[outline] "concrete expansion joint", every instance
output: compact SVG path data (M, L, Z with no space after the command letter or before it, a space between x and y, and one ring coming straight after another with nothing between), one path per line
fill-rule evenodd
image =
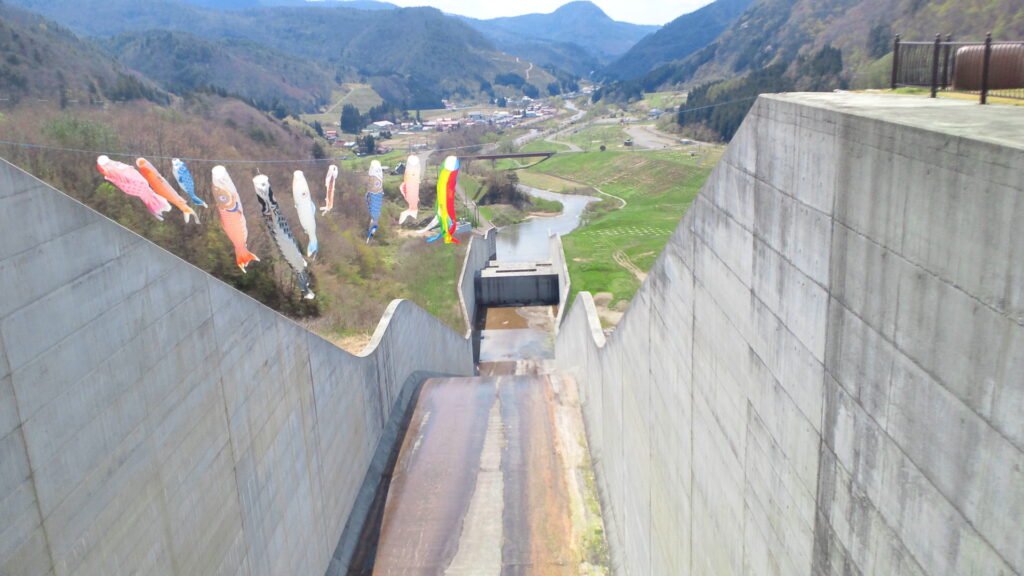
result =
M835 223L888 254L898 258L913 268L918 273L934 279L947 286L952 288L978 305L988 309L994 313L1024 328L1024 317L1017 318L1010 314L997 308L974 295L955 282L933 272L901 253L875 240L861 231L852 227L838 219L834 219Z
M779 259L789 265L795 270L804 278L826 291L829 291L829 286L817 281L770 243L766 238L755 231L745 226L726 211L722 210L717 210L731 220L740 228L751 235L753 240L760 240L763 245L777 255ZM725 257L717 252L703 235L694 232L694 237L711 253L715 255L719 262L737 278L742 278L732 267ZM751 245L752 253L755 249L757 245ZM712 208L718 209L716 205ZM746 287L752 289L751 285ZM828 219L832 220L831 215Z
M787 323L782 318L778 316L777 312L764 301L752 287L746 285L739 281L739 275L729 267L725 261L718 257L719 262L736 278L738 282L750 292L750 296L753 300L761 305L786 331L794 340L798 342L806 349L807 345L789 328ZM722 303L715 297L716 292L711 287L707 285L700 279L700 275L694 273L694 283L701 286L708 294L709 296L722 311L726 310ZM726 318L735 331L742 334L742 330L730 317L726 316ZM708 245L699 237L696 239L706 246Z
M883 432L891 445L906 461L910 462L932 490L941 495L949 506L955 511L961 521L972 529L975 535L989 546L991 552L998 557L1008 566L1013 566L1011 562L989 541L970 518L960 508L950 496L941 490L926 469L921 467L903 448L899 443L892 439L885 427L881 426L865 409L864 415ZM856 480L857 476L856 471L847 468L839 457L827 444L822 444L832 455L834 465L840 468L852 479L851 484L862 493L861 499L871 503L872 507L876 506L867 494L864 486ZM879 515L886 527L894 534L899 534L898 528L891 524L889 518L878 509ZM919 564L923 565L910 549L905 551ZM821 470L819 465L819 481Z
M804 209L812 211L822 216L829 218L833 216L834 212L831 214L821 209L806 202L800 198L790 193L776 187L768 181L763 179L755 173L748 170L742 166L728 161L723 158L722 162L733 168L737 171L751 178L755 183L759 183L765 187L792 201ZM707 202L735 220L732 214L724 210L707 198ZM703 194L697 197L706 199ZM756 194L756 186L752 192Z

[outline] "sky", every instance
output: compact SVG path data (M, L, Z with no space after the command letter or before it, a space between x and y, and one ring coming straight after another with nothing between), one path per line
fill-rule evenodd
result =
M489 0L386 0L404 7L429 5L449 13L484 19L505 16L511 16L532 13L549 13L570 0L519 0L512 2ZM709 3L712 0L591 0L614 20L643 24L662 25L683 14L691 12Z

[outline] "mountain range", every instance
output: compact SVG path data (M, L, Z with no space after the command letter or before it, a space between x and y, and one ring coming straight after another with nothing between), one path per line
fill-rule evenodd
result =
M723 32L749 7L753 0L718 0L702 8L679 17L637 42L628 51L606 67L599 73L604 80L621 80L639 77L659 66L684 58L698 51L713 41Z
M540 68L528 73L529 64L499 51L493 43L460 19L450 17L433 8L398 8L385 11L350 8L347 2L316 3L298 7L280 6L213 10L177 0L150 0L141 5L135 0L18 0L14 3L53 19L86 37L116 38L101 41L124 61L163 83L166 89L189 89L210 81L213 87L257 101L283 101L307 109L330 94L322 89L325 79L333 77L335 85L344 81L369 81L391 102L413 108L440 107L440 99L454 95L477 96L501 74L526 74L535 87L543 88L556 79ZM96 14L118 14L117 18L95 18ZM221 66L227 66L225 73L214 72ZM192 36L199 39L190 46Z
M558 43L566 43L578 45L601 61L607 61L624 53L645 36L657 30L658 26L640 25L616 21L607 16L598 6L588 1L574 1L565 4L549 14L530 14L484 20L465 19L474 27L500 47L531 40Z
M937 33L950 34L959 39L980 41L989 30L997 40L1016 40L1024 38L1024 11L1016 0L754 0L713 41L695 50L679 51L674 60L649 69L640 57L658 36L669 36L679 43L694 32L693 28L676 30L676 24L732 0L718 0L706 8L677 20L643 41L609 69L648 70L646 74L633 76L638 84L633 90L651 91L669 85L693 86L702 83L739 78L769 66L781 66L792 79L799 80L800 67L827 48L837 50L841 60L841 77L844 83L856 87L878 87L885 84L893 35L899 33L907 40L929 41ZM628 74L608 72L609 79L629 79ZM807 83L796 82L795 89L806 89ZM663 60L671 52L665 51L658 57Z

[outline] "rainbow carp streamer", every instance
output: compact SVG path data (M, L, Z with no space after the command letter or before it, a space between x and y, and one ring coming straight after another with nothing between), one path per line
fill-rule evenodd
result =
M333 210L336 183L338 175L338 167L333 164L329 166L325 180L325 205L320 208L322 215L325 215Z
M436 206L436 218L441 227L441 233L427 239L429 243L443 237L445 243L460 243L453 235L456 227L455 198L457 180L460 163L458 158L454 156L448 156L444 161L437 183Z
M209 206L200 198L196 194L194 180L185 162L177 158L172 158L172 170L173 176L179 186L188 196L190 201L196 206L205 208Z
M383 205L383 170L379 161L373 160L371 163L368 174L368 184L365 199L370 218L367 239L367 244L376 232Z
M102 155L97 158L97 168L106 180L126 194L140 198L150 213L159 221L163 221L163 214L170 211L172 207L166 199L156 193L144 177L133 167L117 161L111 160L107 155Z
M279 205L275 198L269 179L266 175L259 175L253 178L253 182L257 197L261 207L261 214L269 232L285 262L290 266L295 274L300 287L306 299L313 299L315 295L310 288L310 281L307 262L303 257L299 246L286 219L280 210Z

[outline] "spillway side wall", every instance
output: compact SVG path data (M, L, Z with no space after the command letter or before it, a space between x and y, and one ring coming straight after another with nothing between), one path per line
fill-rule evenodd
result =
M581 293L566 316L555 346L559 368L577 379L617 574L1024 574L1024 451L1024 234L1024 150L900 123L860 109L858 96L761 96L607 343L589 294Z
M571 282L565 257L563 245L560 235L552 234L549 238L549 254L553 269L558 276L559 286L559 295L557 312L555 322L555 330L558 330L564 316L571 292Z
M468 337L472 332L477 313L477 307L475 281L478 275L496 255L496 242L497 228L489 228L483 236L472 235L464 260L458 286L459 298Z
M392 302L366 352L355 357L7 163L0 163L0 574L323 574L345 526L396 400L415 373L473 374L470 342L406 300Z

